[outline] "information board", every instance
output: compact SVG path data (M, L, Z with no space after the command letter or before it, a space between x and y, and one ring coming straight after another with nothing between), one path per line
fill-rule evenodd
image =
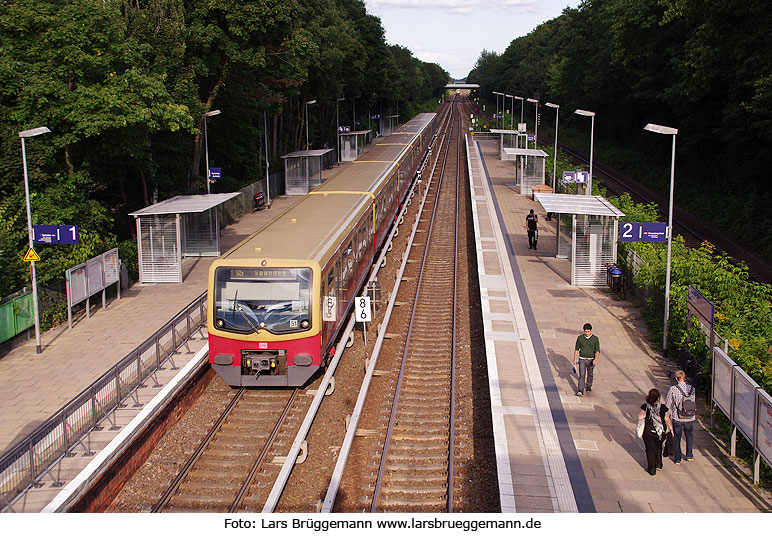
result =
M765 459L768 463L772 463L772 399L764 390L759 390L759 401L758 405L756 447L759 452Z
M712 398L725 414L725 415L731 419L732 370L736 364L719 347L714 347L713 352L712 378L713 382L713 393Z
M741 368L735 368L734 385L734 396L733 407L734 413L732 419L747 440L754 442L754 426L756 404L755 401L756 390L759 386Z
M101 291L104 287L104 277L101 257L91 259L86 262L86 266L89 296Z
M107 252L102 255L103 263L104 288L119 281L120 265L120 261L117 248Z
M86 274L86 264L84 263L73 267L68 270L70 287L70 307L88 298L88 292Z

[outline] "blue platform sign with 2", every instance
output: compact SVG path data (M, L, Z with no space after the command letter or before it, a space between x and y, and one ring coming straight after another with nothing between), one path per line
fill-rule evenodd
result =
M79 244L79 233L77 225L33 225L33 237L34 243L47 244L51 245L58 244Z
M667 241L667 223L656 223L646 222L642 223L630 222L624 222L620 224L620 231L619 242L653 242L662 243Z

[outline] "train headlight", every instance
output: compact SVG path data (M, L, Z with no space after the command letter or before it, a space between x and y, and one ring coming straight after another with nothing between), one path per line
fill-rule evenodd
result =
M303 320L301 323L301 328L306 329L310 326L310 324L308 320Z
M215 323L215 325L219 328L223 328L225 325L225 323L223 319L218 318Z

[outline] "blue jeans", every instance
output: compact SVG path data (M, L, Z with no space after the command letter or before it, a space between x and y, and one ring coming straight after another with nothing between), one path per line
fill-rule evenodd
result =
M694 421L684 422L673 420L674 440L674 446L675 450L674 459L676 463L680 462L682 458L681 443L682 432L686 441L686 451L685 458L689 459L693 458L693 435Z
M594 359L588 359L578 358L578 378L579 376L578 385L578 391L584 393L585 391L585 377L586 379L586 388L592 388L594 366L592 363Z

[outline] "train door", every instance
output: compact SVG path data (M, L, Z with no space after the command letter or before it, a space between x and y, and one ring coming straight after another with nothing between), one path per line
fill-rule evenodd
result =
M347 243L341 254L341 278L340 280L342 295L341 299L342 303L347 304L352 293L350 289L354 283L353 275L354 271L354 262L353 239L350 239Z

